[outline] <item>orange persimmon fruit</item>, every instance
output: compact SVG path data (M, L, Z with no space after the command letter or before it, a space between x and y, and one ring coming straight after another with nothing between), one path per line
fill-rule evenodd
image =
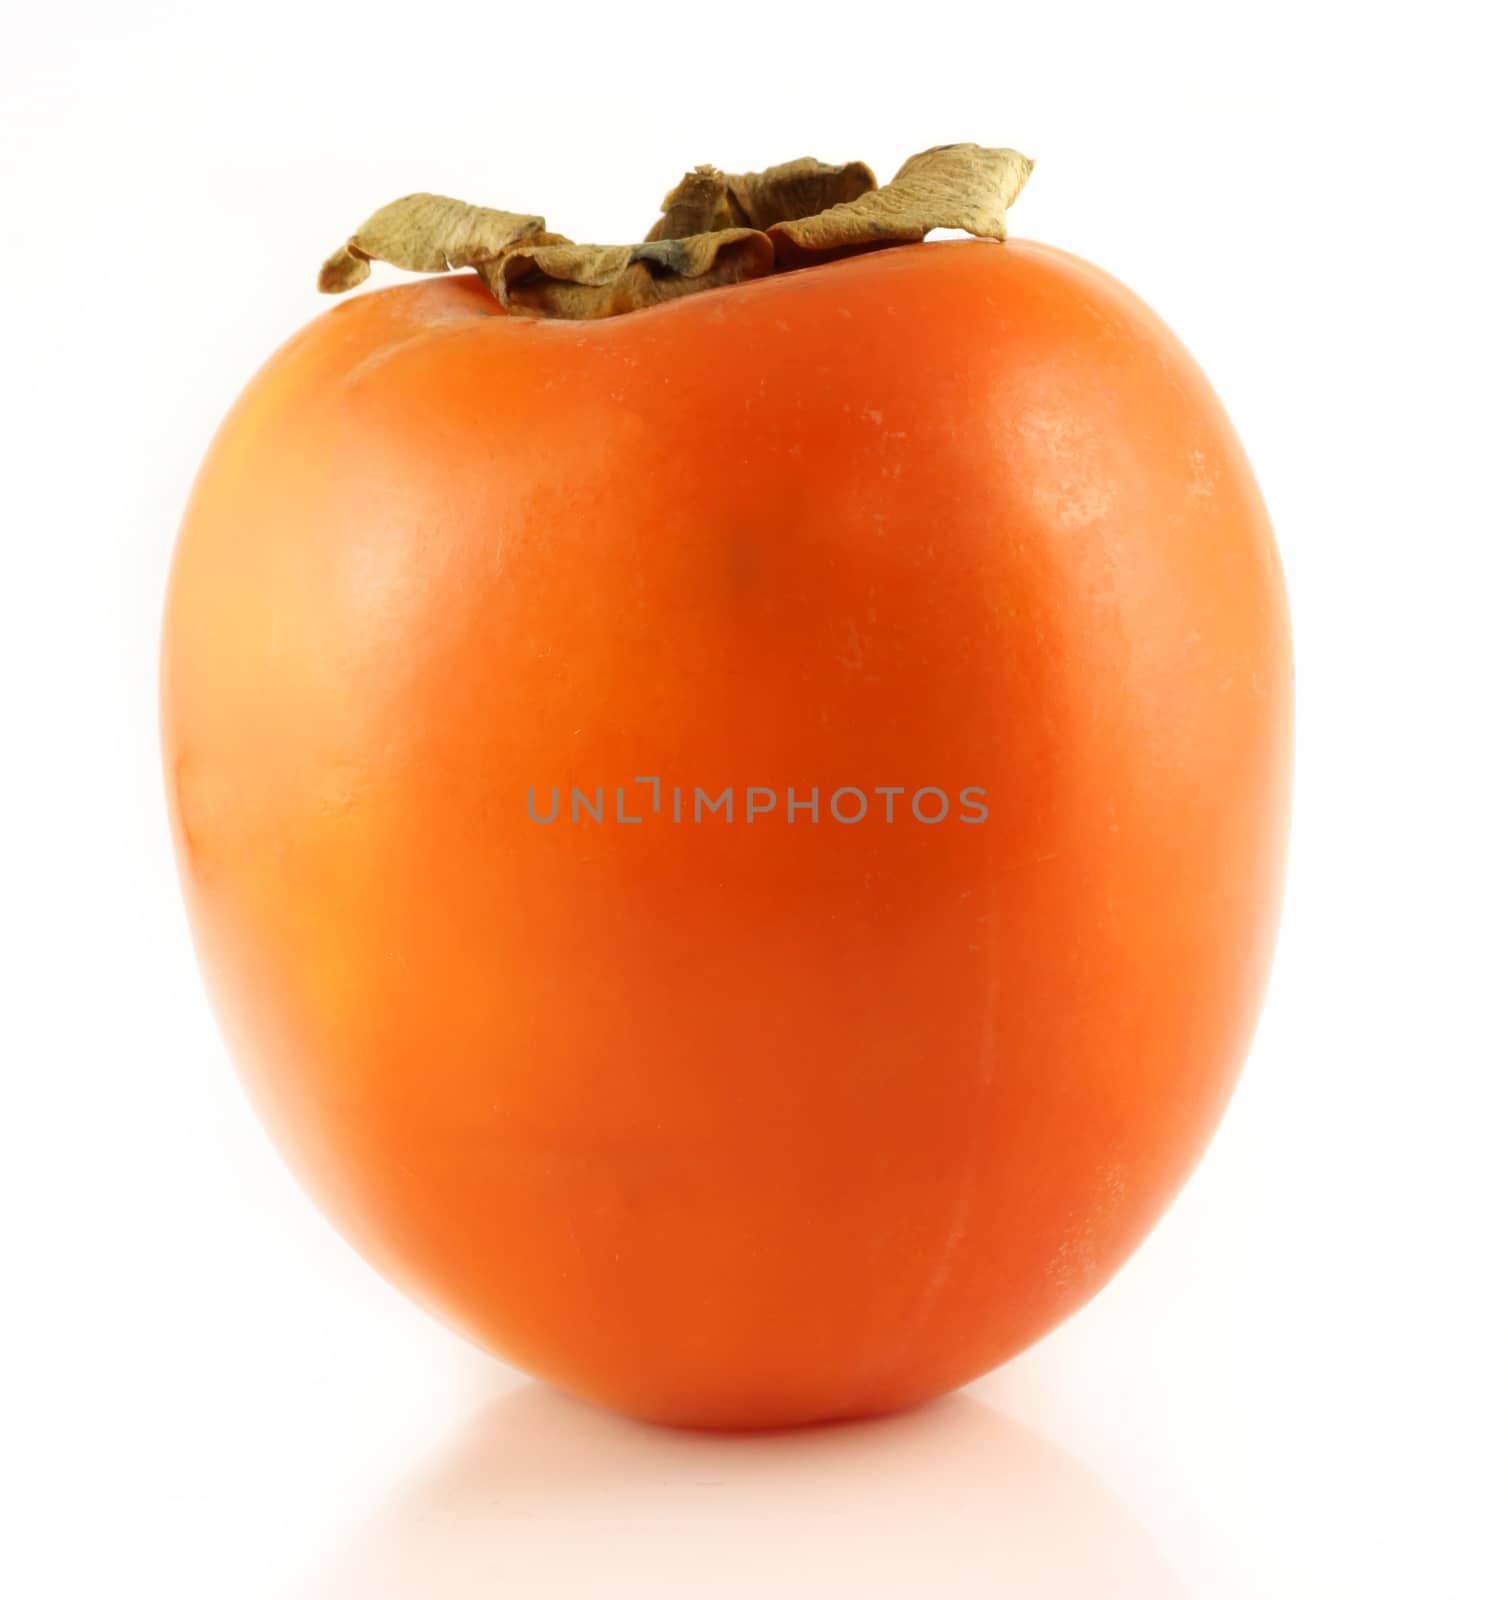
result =
M1209 383L1162 321L1106 273L1044 244L973 238L874 248L599 317L534 315L500 303L483 274L414 281L345 300L294 336L253 380L216 437L191 496L169 581L162 673L164 764L182 880L206 982L250 1094L291 1165L347 1239L449 1325L529 1372L635 1417L748 1428L883 1412L961 1385L1027 1346L1095 1294L1148 1231L1199 1158L1229 1098L1258 1013L1278 917L1290 789L1292 666L1282 574L1253 472Z

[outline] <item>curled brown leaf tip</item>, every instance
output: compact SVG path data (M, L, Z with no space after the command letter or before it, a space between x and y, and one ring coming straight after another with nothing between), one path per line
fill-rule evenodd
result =
M890 183L878 188L872 171L861 162L833 165L805 158L753 173L729 175L712 166L697 166L667 195L659 218L641 245L584 246L545 230L543 217L487 209L429 194L410 195L379 210L322 265L318 285L323 292L340 293L366 280L372 259L422 273L469 266L480 273L500 303L547 316L580 319L616 315L685 294L876 248L920 240L935 228L959 229L983 238L1005 238L1005 213L1032 171L1032 162L1014 151L958 144L933 148L907 161Z
M735 200L751 226L767 231L774 225L808 216L841 204L853 202L876 188L877 179L867 164L856 162L833 166L807 157L758 172L734 176L728 180Z
M1005 214L1028 179L1034 163L1014 150L959 144L935 147L907 160L889 184L817 214L776 223L769 228L781 265L803 265L876 246L919 241L935 228L950 228L1001 241L1006 237Z
M319 289L327 293L340 293L361 283L370 273L369 261L378 260L412 271L436 273L459 267L477 267L501 255L510 246L544 230L542 217L498 211L431 194L414 194L393 202L377 211L320 268Z
M803 157L756 173L728 175L711 166L698 166L663 201L663 214L647 235L649 241L686 237L703 232L738 227L767 231L775 222L806 216L857 197L875 187L874 173L861 162L833 165Z

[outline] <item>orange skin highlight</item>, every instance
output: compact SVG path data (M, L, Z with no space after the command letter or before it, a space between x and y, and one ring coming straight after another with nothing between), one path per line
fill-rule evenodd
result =
M342 302L291 339L249 386L212 445L188 508L170 581L161 683L167 784L185 894L207 982L250 1093L290 1163L350 1242L410 1294L474 1341L567 1390L639 1417L695 1426L762 1427L892 1411L964 1383L1026 1347L1095 1294L1149 1230L1198 1159L1231 1093L1258 1011L1278 918L1290 788L1293 668L1281 571L1257 486L1227 417L1190 356L1142 302L1094 267L1039 244L963 242L897 247L588 324L506 316L470 276L409 283ZM631 812L649 812L644 774L681 786L775 788L782 805L757 822L535 823L526 793L626 785ZM824 798L840 786L983 787L989 821L921 826L904 811L838 826ZM786 787L824 794L821 821L785 821Z

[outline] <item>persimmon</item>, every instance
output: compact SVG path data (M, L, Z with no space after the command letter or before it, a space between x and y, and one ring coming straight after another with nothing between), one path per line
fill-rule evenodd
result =
M1209 383L1164 323L1107 274L1048 245L1003 239L1003 212L1030 165L1006 153L945 146L878 190L864 168L802 163L741 179L698 168L643 246L576 247L533 218L416 196L378 216L325 266L324 287L349 288L376 258L443 273L344 300L292 338L251 382L211 446L187 508L169 585L162 669L164 765L182 880L204 974L249 1093L292 1166L352 1244L438 1317L525 1370L625 1413L672 1423L750 1428L880 1412L918 1402L994 1368L1090 1299L1147 1233L1199 1158L1231 1094L1259 1009L1279 911L1290 786L1292 671L1283 578L1254 474ZM982 236L921 242L938 225Z

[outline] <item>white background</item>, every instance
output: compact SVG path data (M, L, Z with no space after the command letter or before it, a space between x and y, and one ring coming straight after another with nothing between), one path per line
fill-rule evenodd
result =
M8 1595L201 1597L750 1594L1279 1597L1508 1596L1508 1301L1505 1297L1504 542L1504 8L1474 3L1121 4L847 12L804 6L119 6L91 3L10 11L0 67L0 440L4 975L0 1036L0 1586ZM411 1308L348 1253L285 1174L244 1103L202 998L177 897L155 756L155 641L166 563L191 474L221 413L270 348L316 311L315 265L377 203L420 187L547 215L569 233L611 240L639 235L669 183L696 160L742 170L799 154L868 159L884 177L914 149L958 139L1016 145L1039 159L1013 227L1087 256L1129 282L1170 320L1215 380L1263 481L1289 574L1299 659L1299 780L1287 916L1269 1002L1243 1085L1210 1155L1161 1228L1105 1294L1047 1342L962 1395L888 1423L745 1441L656 1433L564 1401L474 1354Z

